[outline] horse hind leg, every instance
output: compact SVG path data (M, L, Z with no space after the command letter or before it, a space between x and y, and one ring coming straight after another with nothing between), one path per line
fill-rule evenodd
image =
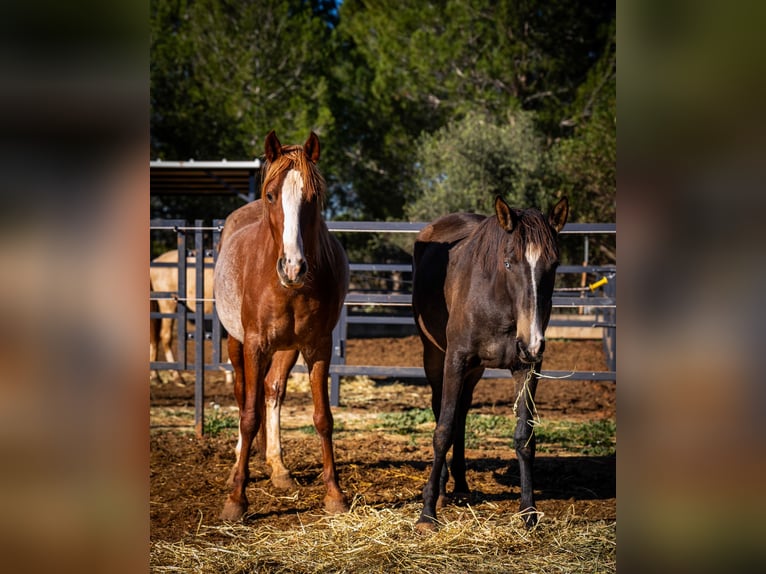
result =
M470 408L475 387L483 374L483 370L471 374L466 377L457 407L453 433L453 457L450 465L454 483L453 496L456 502L465 502L469 500L471 493L466 480L465 441L465 432L467 415Z
M437 424L440 415L445 354L431 343L428 339L423 338L424 353L423 354L425 375L432 389L431 400L431 407ZM451 501L446 489L449 478L448 464L444 464L440 470L439 488L439 492L436 505L437 510L441 509L450 503Z
M265 386L264 400L265 408L263 423L259 432L259 441L262 433L265 434L265 456L267 464L271 467L271 473L270 480L275 487L281 489L292 489L297 486L290 473L284 464L281 445L281 431L280 422L281 408L285 395L288 376L298 357L298 351L280 351L275 354L264 382Z

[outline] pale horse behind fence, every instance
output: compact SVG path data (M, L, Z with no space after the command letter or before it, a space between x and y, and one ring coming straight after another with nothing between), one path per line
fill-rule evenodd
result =
M153 259L153 263L173 264L170 266L150 266L150 290L154 292L178 293L178 250L171 250ZM158 360L158 355L168 362L175 362L172 345L175 323L175 318L163 318L161 319L150 319L150 362ZM204 268L204 313L208 315L213 313L213 289L214 271L212 266L213 258L207 257L205 263L211 265ZM183 303L193 312L196 299L195 256L187 257L186 299ZM158 311L162 313L175 313L177 309L177 300L173 298L164 298L150 301L150 311ZM183 378L178 370L170 369L171 380L178 386L184 386ZM150 372L150 382L160 383L161 379L157 370L153 369ZM231 370L225 370L226 382L233 383L233 374Z

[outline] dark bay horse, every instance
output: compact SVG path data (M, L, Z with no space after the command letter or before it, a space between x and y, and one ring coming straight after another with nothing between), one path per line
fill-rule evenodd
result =
M451 467L456 497L466 497L470 493L465 476L465 423L475 387L486 368L509 368L512 372L524 369L540 372L544 350L544 333L550 317L555 274L559 257L557 238L568 217L568 199L562 198L545 218L537 209L512 209L501 197L496 197L494 217L463 213L442 217L421 230L415 241L413 268L413 311L424 349L424 368L432 390L432 407L437 423L433 440L434 455L432 468L423 494L424 506L417 524L418 530L435 530L436 510L447 502L446 485L449 475L446 463L447 450L453 448ZM517 382L518 409L514 440L521 473L521 509L527 527L537 523L532 480L532 469L535 447L532 413L537 376L529 372L530 379Z
M215 273L215 295L218 314L229 335L228 348L235 375L234 390L240 414L236 461L229 477L230 492L220 515L224 520L239 520L249 507L245 491L249 475L249 461L252 442L261 425L266 425L266 459L272 468L271 480L276 486L287 487L294 484L283 462L280 441L280 410L289 373L301 352L308 368L314 407L313 421L322 445L323 478L327 491L324 501L327 512L348 511L348 503L338 484L332 440L333 422L328 393L328 377L332 348L332 331L339 317L348 287L349 268L345 252L339 241L330 234L322 217L322 205L326 191L325 183L316 165L320 155L319 138L312 132L304 145L282 146L273 130L265 139L265 161L262 169L261 198L233 212L225 221Z

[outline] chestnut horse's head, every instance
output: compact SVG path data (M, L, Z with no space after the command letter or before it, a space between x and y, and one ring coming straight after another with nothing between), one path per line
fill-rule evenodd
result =
M556 268L559 262L557 235L565 225L568 214L568 202L565 197L555 205L547 218L536 209L517 210L510 207L499 195L494 203L498 224L505 232L498 260L499 276L506 286L515 307L516 327L516 342L519 359L524 363L533 364L541 360L545 348L544 331L550 317Z
M313 243L311 238L318 232L322 203L325 192L325 183L316 165L320 155L319 138L312 132L303 146L296 145L282 146L273 130L267 136L265 142L265 162L262 172L261 198L263 202L274 242L278 251L276 266L277 274L282 285L289 288L296 288L303 285L309 268L306 252L307 244Z

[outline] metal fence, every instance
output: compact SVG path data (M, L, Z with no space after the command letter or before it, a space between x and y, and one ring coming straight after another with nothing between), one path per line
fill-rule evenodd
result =
M177 353L175 362L157 361L149 363L152 369L193 370L195 375L195 428L198 436L204 432L204 372L232 368L222 358L222 329L215 309L211 315L204 314L204 267L215 265L204 262L209 256L216 260L218 243L224 220L214 220L212 226L198 220L191 224L184 220L151 220L150 227L151 233L173 233L179 253L188 255L178 258L178 292L151 292L150 299L172 299L179 302L174 314L151 311L150 316L155 319L171 317L176 320ZM350 325L361 325L360 329L369 329L375 326L399 326L414 329L414 321L410 312L411 294L407 289L366 291L352 288L346 298L340 319L333 332L333 355L330 371L331 384L330 399L333 406L339 406L341 377L358 376L401 378L425 378L423 367L363 365L347 365L345 351ZM592 288L573 289L555 288L553 300L554 309L586 308L593 312L586 316L574 314L552 317L549 327L593 327L602 329L602 336L608 371L543 371L544 375L580 380L599 380L616 381L616 266L562 265L557 270L558 275L587 273L607 279L604 285ZM426 224L399 222L328 222L328 228L335 233L416 233ZM368 273L396 274L411 277L412 269L410 264L376 264L350 263L352 287L356 275ZM567 224L561 233L573 235L616 234L616 224ZM187 270L190 265L194 268L196 300L187 300ZM502 369L486 369L483 378L510 378L509 371ZM194 359L188 360L187 342L193 343ZM298 363L293 372L306 372L305 366ZM211 352L211 360L205 360L206 342ZM192 265L186 258L202 253ZM403 278L402 283L411 285L411 279ZM193 321L193 328L186 327L189 320Z

